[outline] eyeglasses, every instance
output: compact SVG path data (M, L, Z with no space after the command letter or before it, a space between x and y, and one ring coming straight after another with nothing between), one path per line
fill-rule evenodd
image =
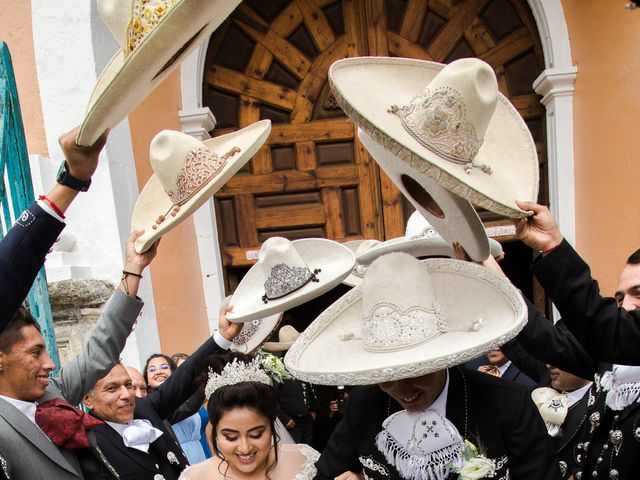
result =
M159 368L161 370L166 370L170 369L170 366L167 364L162 364L158 367L154 366L151 366L147 368L147 372L152 373L156 372L158 369Z

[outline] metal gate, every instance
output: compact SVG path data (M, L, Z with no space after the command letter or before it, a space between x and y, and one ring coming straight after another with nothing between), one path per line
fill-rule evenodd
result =
M0 237L1 239L17 218L34 200L34 196L23 123L13 69L8 47L5 42L0 42L0 218ZM48 352L55 363L57 372L60 364L53 323L45 271L42 267L28 295L28 300L30 312L40 325Z

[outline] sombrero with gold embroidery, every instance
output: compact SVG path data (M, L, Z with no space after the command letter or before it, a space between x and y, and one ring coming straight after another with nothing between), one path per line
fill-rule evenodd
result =
M156 240L187 218L222 187L241 167L247 163L268 138L271 128L271 120L262 120L240 130L213 138L202 142L182 132L167 130L162 131L155 136L150 145L150 161L154 172L139 195L132 216L132 230L145 230L135 243L136 252L141 253L149 249Z
M107 128L112 128L128 115L130 111L161 83L197 46L210 37L213 32L231 13L242 0L97 0L97 6L101 16L120 48L102 72L91 95L84 119L75 141L80 145L91 146Z
M498 90L496 75L488 64L476 58L460 59L447 65L414 59L375 57L340 59L330 67L329 78L334 96L345 112L358 125L361 142L400 190L448 243L459 241L473 260L484 260L489 254L489 245L481 222L471 204L515 219L529 214L516 206L515 200L536 201L538 190L538 162L536 148L528 128L513 105Z

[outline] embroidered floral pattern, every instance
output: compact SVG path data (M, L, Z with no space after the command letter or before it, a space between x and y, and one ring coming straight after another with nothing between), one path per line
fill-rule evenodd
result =
M273 266L269 276L264 283L265 293L265 298L271 300L279 298L299 289L311 281L315 278L314 274L306 266L300 267L293 267L280 263Z
M449 87L440 87L433 91L428 88L417 94L408 105L401 107L392 106L390 110L394 113L398 113L405 129L422 145L446 159L461 164L469 164L470 169L482 143L482 139L478 139L473 124L466 119L465 104L459 92ZM488 166L479 166L486 173L491 173Z
M300 447L300 452L306 459L306 461L301 472L296 475L292 480L312 480L316 476L317 470L315 464L321 455L314 449L308 445L302 444Z
M182 0L135 0L133 3L131 20L127 29L127 48L124 50L125 58L127 58L162 21L170 10Z
M240 151L238 147L233 148L222 156L218 155L206 147L200 147L188 152L184 160L184 164L181 173L177 176L175 190L166 192L174 205L182 205L192 197L213 179L222 169L225 166L227 159Z
M395 305L388 303L380 303L375 305L370 313L363 323L362 330L363 343L367 350L383 351L401 349L422 343L447 331L448 327L441 313L438 305L434 303L431 309L415 307L403 312L398 310Z
M375 471L387 477L389 476L387 468L369 456L365 457L366 456L359 456L359 460L362 465L366 468L370 470Z
M260 326L262 322L262 319L257 319L247 322L245 322L242 329L238 335L233 339L233 344L239 347L241 347L245 345L249 342Z

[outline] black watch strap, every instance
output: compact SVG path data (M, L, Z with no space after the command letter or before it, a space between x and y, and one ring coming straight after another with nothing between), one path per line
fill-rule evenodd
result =
M57 182L68 187L78 191L84 192L88 191L91 184L91 179L84 181L74 177L68 172L68 166L66 160L61 166L58 172L57 178Z

